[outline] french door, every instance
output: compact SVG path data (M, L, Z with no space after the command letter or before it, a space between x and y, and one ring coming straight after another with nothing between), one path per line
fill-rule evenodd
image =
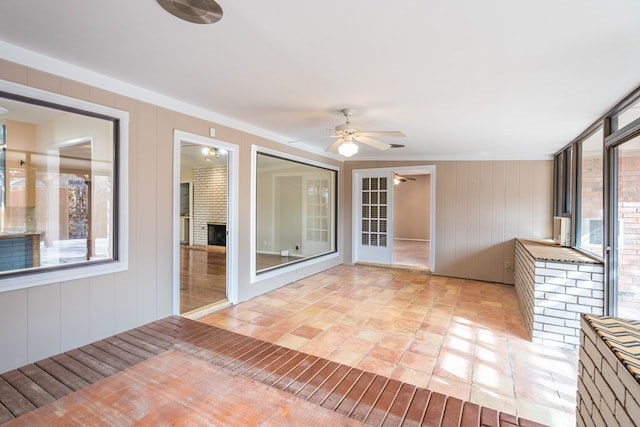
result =
M354 222L353 226L354 234L354 262L364 262L382 264L392 264L393 236L393 208L393 172L368 171L354 171L355 188L354 195Z

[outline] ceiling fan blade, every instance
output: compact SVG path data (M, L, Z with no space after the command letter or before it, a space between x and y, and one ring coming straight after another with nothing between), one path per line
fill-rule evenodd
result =
M359 135L368 136L374 136L395 137L406 137L406 136L403 132L399 131L370 131L364 130L366 131L361 131L360 130Z
M336 151L338 148L344 141L340 138L341 139L338 139L333 143L329 146L327 147L325 151Z
M358 136L357 141L371 146L381 150L385 150L390 148L391 146L390 144L386 143L364 136Z

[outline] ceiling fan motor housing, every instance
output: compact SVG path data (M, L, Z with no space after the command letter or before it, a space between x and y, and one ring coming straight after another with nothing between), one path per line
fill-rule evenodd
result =
M360 131L352 126L350 123L345 123L347 124L343 124L335 126L335 130L336 134L342 133L345 134L356 134Z

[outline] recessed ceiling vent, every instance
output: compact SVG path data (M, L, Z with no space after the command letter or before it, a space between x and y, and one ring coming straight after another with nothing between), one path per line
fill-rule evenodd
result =
M170 13L182 19L193 23L204 24L209 24L217 22L222 18L223 14L221 7L215 0L157 0L162 7Z

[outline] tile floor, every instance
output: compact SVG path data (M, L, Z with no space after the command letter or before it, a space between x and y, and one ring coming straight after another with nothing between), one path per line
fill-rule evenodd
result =
M575 403L577 372L577 352L528 342L514 290L511 286L430 275L426 272L365 266L342 265L199 319L200 321L379 374L553 426L575 426Z

